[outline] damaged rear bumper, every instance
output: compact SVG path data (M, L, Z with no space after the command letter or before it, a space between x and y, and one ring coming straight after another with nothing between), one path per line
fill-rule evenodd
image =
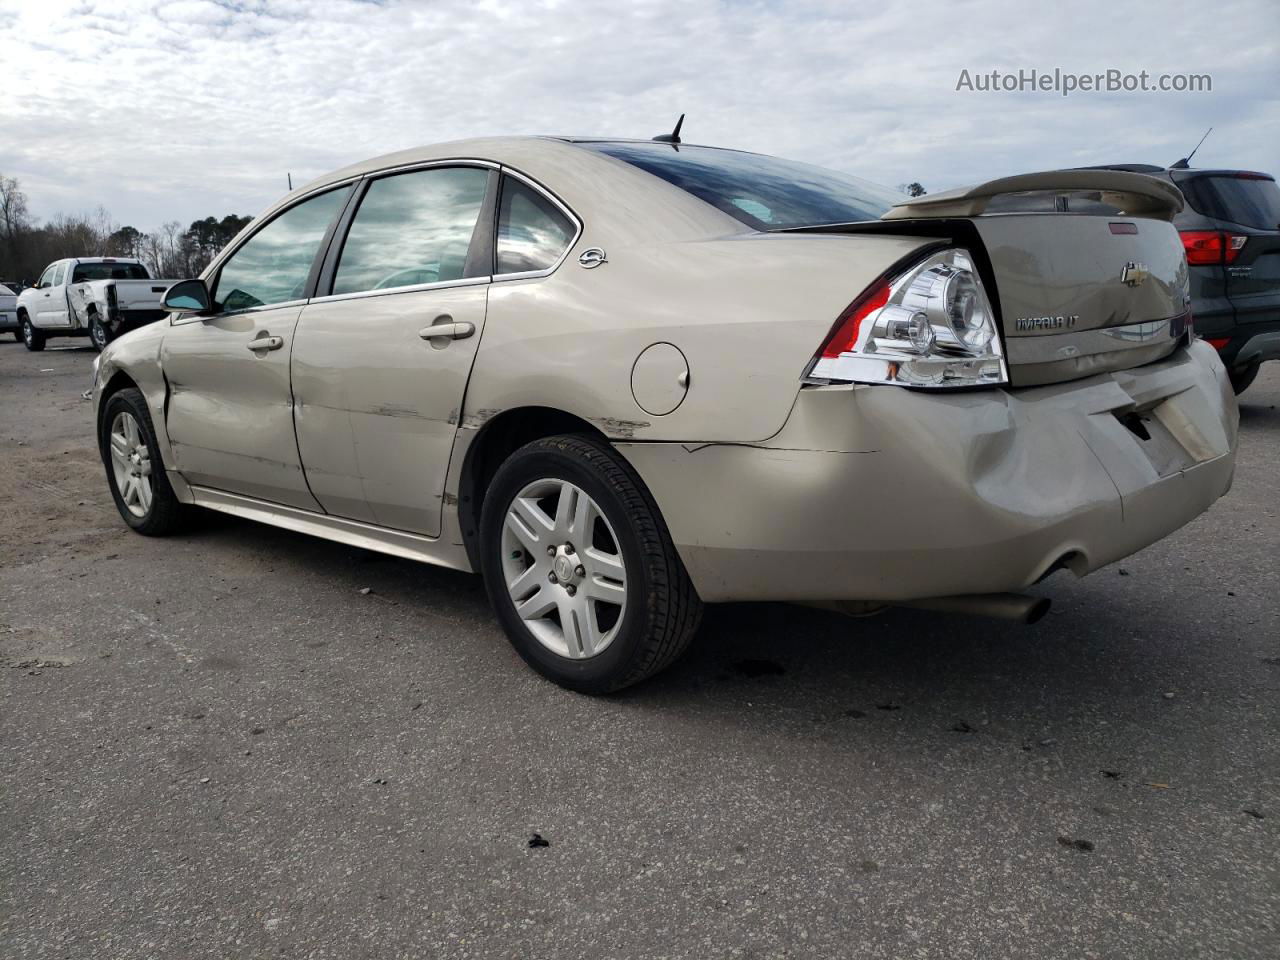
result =
M987 390L945 396L887 386L803 388L784 428L765 444L618 443L656 498L678 550L703 600L751 600L892 602L1021 590L1063 565L1080 576L1152 544L1202 513L1231 487L1239 414L1224 370L1210 346L1198 341L1163 362L1064 384L1011 391Z

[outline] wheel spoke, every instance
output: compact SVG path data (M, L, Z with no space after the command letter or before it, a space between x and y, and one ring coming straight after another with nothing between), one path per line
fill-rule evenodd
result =
M138 495L139 505L144 512L149 511L152 500L152 488L150 483L147 479L139 477L135 479L135 485Z
M589 502L589 498L576 487L569 483L563 483L560 489L554 522L555 532L559 535L567 537L573 533L572 521L575 513L583 503Z
M123 466L127 465L129 457L128 442L126 438L120 433L111 433L110 440L111 454L114 459Z
M595 651L589 646L589 639L585 636L586 632L584 628L585 611L581 608L584 606L565 594L558 604L561 626L568 649L568 653L571 658L578 658L591 655Z
M592 540L592 525L598 513L598 509L592 499L583 492L577 500L576 508L573 514L570 529L572 537L578 542L580 551L590 548Z
M122 425L126 439L130 445L137 447L139 438L137 424L133 417L126 415L123 419Z
M547 537L554 532L554 521L544 513L535 500L518 496L512 503L508 513L508 524L522 542L531 552L535 552L534 548L542 549Z
M599 575L618 582L625 582L625 569L621 556L606 553L594 548L583 550L584 563L590 576Z
M626 590L625 585L597 575L591 575L583 583L581 589L589 598L603 602L621 606L626 598Z
M535 557L535 562L525 570L508 579L508 589L512 597L518 601L524 600L534 586L541 586L546 579L549 565Z
M536 592L523 601L516 604L516 612L522 619L529 620L539 619L544 617L557 607L557 599L552 588L544 584L540 584Z

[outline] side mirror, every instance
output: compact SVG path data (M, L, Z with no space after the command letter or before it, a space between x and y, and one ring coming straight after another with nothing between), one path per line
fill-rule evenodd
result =
M171 312L194 313L203 314L211 311L212 303L209 291L204 281L199 279L181 281L169 287L163 297L162 305L164 309Z

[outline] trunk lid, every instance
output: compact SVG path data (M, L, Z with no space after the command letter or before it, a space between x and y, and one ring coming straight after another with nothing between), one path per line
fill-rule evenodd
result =
M148 280L110 280L115 289L117 306L121 310L148 310L159 309L165 291L175 281L146 279Z
M1139 174L1114 171L1069 170L1010 177L938 195L921 197L894 207L883 219L907 222L944 218L968 220L986 251L1003 333L1011 385L1026 386L1060 382L1149 363L1172 353L1186 338L1189 297L1187 267L1181 241L1170 220L1182 207L1182 195L1169 183Z

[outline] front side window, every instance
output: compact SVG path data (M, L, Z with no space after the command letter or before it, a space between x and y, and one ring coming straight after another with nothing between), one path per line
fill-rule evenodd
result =
M484 200L489 176L488 170L474 167L439 167L385 177L371 183L352 222L337 267L332 291L334 295L380 290L464 279L469 251Z
M36 285L36 289L45 289L53 285L53 277L56 271L56 264L46 268Z
M756 230L775 230L878 219L904 196L888 188L852 176L798 162L738 151L685 145L676 150L664 143L600 142L581 145L637 167L693 195Z
M545 196L517 179L506 175L502 185L496 243L497 273L502 274L544 270L553 266L560 258L577 233L574 223Z
M232 311L301 299L305 296L307 281L313 262L330 224L339 213L349 194L349 188L343 187L306 200L270 221L235 252L222 267L212 298L223 310Z

